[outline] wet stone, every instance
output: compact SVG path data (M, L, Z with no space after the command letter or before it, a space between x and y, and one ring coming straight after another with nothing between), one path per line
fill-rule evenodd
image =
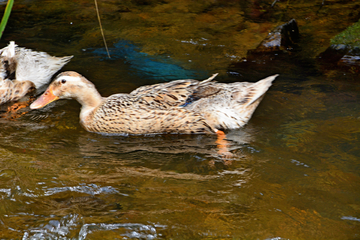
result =
M357 67L355 66L360 66L360 56L354 56L348 55L344 55L340 60L338 63L340 65L353 66Z
M288 22L277 27L271 32L269 33L268 37L263 40L255 50L249 50L248 54L272 52L281 52L290 50L294 50L297 46L296 44L298 41L300 36L299 31L296 20L293 19Z
M324 64L331 64L334 66L342 67L353 68L353 71L359 71L360 69L360 20L358 22L349 27L331 39L331 45L323 52L318 56L319 61Z
M338 68L344 68L346 69L351 68L353 72L354 71L359 72L360 70L360 48L358 47L353 47L346 45L341 44L339 45L332 45L325 51L319 55L318 60L322 65L327 66L331 65L330 66Z

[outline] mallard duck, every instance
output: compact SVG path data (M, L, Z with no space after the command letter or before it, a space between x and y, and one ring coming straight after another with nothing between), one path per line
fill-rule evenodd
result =
M108 134L150 134L163 133L204 134L219 133L223 130L239 128L245 125L248 121L273 81L278 75L268 77L255 83L239 82L227 84L214 82L215 74L206 80L200 81L190 79L184 80L179 80L147 86L140 87L128 94L115 94L106 98L102 97L91 82L77 72L69 71L59 74L40 97L30 105L30 109L38 109L58 99L75 99L82 105L80 115L80 123L87 131Z
M17 46L12 40L8 46L0 50L0 104L18 100L23 97L32 89L41 87L50 82L51 77L67 63L68 63L73 56L58 57L54 57L44 52L39 52Z

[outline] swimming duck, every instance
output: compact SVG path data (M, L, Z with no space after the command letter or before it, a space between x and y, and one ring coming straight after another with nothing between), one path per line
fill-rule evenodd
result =
M14 41L11 41L9 45L1 49L0 50L0 104L18 100L26 95L31 89L39 88L50 82L51 77L67 63L68 63L73 56L58 57L54 57L44 52L39 52L17 46Z
M146 134L167 133L200 134L223 133L222 130L239 128L245 125L248 121L273 81L278 75L268 77L255 83L239 82L226 84L212 81L217 74L215 74L206 80L200 81L190 79L180 80L140 87L128 94L121 93L112 95L106 98L102 97L91 82L77 72L68 71L59 74L40 97L30 105L30 109L38 109L58 99L75 99L82 105L80 115L80 123L87 131L108 134Z

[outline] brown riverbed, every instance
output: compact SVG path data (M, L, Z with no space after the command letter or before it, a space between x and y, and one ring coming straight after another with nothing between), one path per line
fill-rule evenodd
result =
M327 48L331 38L359 19L360 8L356 1L319 1L278 1L271 8L272 1L117 1L113 0L98 2L111 59L106 58L93 1L35 1L21 0L16 1L7 27L1 40L2 48L12 39L19 45L59 56L74 55L73 60L62 69L80 72L93 82L104 96L120 92L129 92L139 86L184 77L205 78L218 71L218 82L254 81L275 73L281 74L268 92L247 127L227 133L227 146L232 154L232 158L224 158L218 151L215 136L172 135L113 137L86 132L80 125L78 116L80 105L72 100L58 101L41 110L21 109L19 114L11 115L6 112L9 104L0 107L0 239L265 239L358 239L360 235L360 167L360 138L359 73L353 68L337 68L317 60L317 56ZM298 49L284 54L265 55L251 61L246 60L248 50L256 48L272 29L292 19L296 19L301 35Z

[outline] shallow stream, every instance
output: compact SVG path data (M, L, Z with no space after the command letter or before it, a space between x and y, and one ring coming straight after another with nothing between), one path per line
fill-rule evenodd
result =
M294 5L284 2L260 1L174 1L120 1L110 0L98 2L111 59L106 56L93 1L20 0L15 2L8 26L1 40L1 48L13 39L18 45L59 56L74 55L74 59L62 69L78 71L93 82L104 97L121 92L129 92L142 85L184 78L204 79L219 71L218 82L255 81L275 73L281 74L269 90L250 121L244 128L227 133L227 147L233 156L227 157L219 154L215 136L195 135L107 136L86 132L79 124L80 105L74 100L57 101L40 110L21 109L22 115L6 113L8 105L1 106L0 133L0 239L270 239L360 239L360 96L359 73L351 68L334 68L317 62L316 56L327 48L330 38L351 24L360 10L354 1L307 1ZM253 62L244 61L247 50L254 49L273 28L295 17L302 35L300 53L269 57Z

